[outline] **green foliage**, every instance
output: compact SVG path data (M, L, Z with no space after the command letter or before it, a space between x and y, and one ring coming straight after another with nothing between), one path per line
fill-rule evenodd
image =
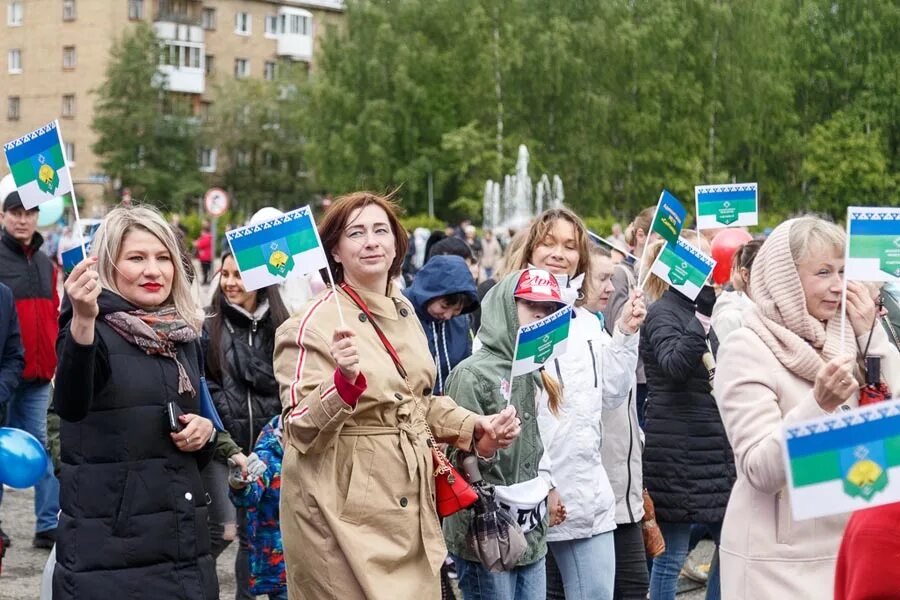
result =
M186 201L201 194L205 190L196 160L197 122L191 115L189 102L166 91L166 79L158 69L161 47L149 25L141 23L114 44L104 81L99 88L92 127L99 137L93 147L106 174L121 181L121 186L131 188L133 197L168 208L181 208Z
M430 217L426 214L418 214L416 215L405 216L400 218L401 223L406 230L411 233L416 229L421 227L431 230L442 230L446 224L443 220L435 217Z
M309 97L308 160L320 186L337 194L359 188L390 189L402 184L406 204L413 213L426 210L428 174L432 175L437 214L451 220L462 207L474 217L474 206L453 204L458 198L481 199L486 178L497 180L513 169L517 145L526 143L531 155L530 176L559 173L565 183L567 203L582 215L613 215L624 225L640 209L653 203L664 185L686 203L692 203L695 184L758 180L765 205L786 213L814 207L839 215L850 197L882 198L895 188L900 157L900 4L878 0L760 0L742 3L717 0L651 0L644 2L555 2L551 0L409 0L387 3L347 0L347 28L324 44ZM811 137L839 111L857 119L869 141L854 152L854 169L837 169L846 178L841 199L824 197L822 169L842 160L836 146L815 147Z

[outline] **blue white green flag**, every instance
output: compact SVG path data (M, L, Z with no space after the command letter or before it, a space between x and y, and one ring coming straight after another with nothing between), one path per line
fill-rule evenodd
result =
M848 241L847 260L845 266L845 275L848 280L867 281L893 281L900 278L900 208L856 207L848 207Z
M243 227L226 232L226 236L242 276L244 287L249 291L281 283L288 277L299 277L328 266L310 207L306 206L265 222Z
M758 188L757 183L738 183L734 184L695 186L695 197L697 221L698 230L716 228L754 226L758 224Z
M683 238L679 238L676 244L666 244L652 265L650 271L692 300L696 298L708 279L716 264L715 260L687 242Z
M677 240L683 227L687 211L677 198L664 189L661 193L650 229L650 234L655 233L659 235L669 243L674 244Z
M4 145L4 153L24 208L30 210L45 202L73 191L71 176L64 152L58 121L53 122Z
M541 368L546 362L565 353L572 314L572 306L568 305L558 311L539 321L520 327L517 335L512 372L512 377L529 373Z
M880 403L803 422L784 425L785 455L790 495L794 518L800 520L847 512L900 501L900 401L895 400Z

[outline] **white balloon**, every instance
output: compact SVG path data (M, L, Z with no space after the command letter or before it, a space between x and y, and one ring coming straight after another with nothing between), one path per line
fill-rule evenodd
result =
M17 189L15 183L13 179L12 174L8 174L1 179L0 180L0 207L6 201L7 196Z
M273 207L268 206L260 209L252 216L249 222L249 225L254 225L271 220L284 215L283 211Z

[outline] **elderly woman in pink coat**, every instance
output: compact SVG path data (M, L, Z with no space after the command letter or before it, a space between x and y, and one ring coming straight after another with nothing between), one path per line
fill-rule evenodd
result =
M900 392L900 356L876 321L876 307L866 289L858 282L849 282L846 302L847 322L845 340L841 340L841 300L845 236L839 227L812 216L782 222L765 242L754 263L751 293L755 305L744 313L744 326L731 335L720 349L715 380L715 394L734 453L738 477L728 505L721 536L720 559L722 597L729 600L782 599L833 599L835 562L848 514L798 521L792 518L782 447L782 424L822 416L845 407L857 408L861 374L858 363L866 346L870 355L882 355L882 374L891 390Z

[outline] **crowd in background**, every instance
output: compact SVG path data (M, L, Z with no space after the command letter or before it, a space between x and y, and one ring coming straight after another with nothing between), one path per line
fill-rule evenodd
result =
M69 228L45 237L35 229L37 209L25 210L15 191L2 201L4 229L0 246L0 410L9 426L25 428L54 450L54 462L35 490L35 546L52 549L43 597L218 598L215 560L235 541L237 598L433 598L452 595L451 577L465 598L673 599L683 571L707 583L707 598L866 598L862 591L898 583L888 575L862 577L838 554L848 515L796 522L791 516L779 435L782 424L855 406L866 381L860 357L880 355L882 381L895 393L900 387L900 289L896 282L878 288L848 283L846 340L838 337L844 236L840 228L812 215L790 220L734 251L730 280L689 298L654 275L637 285L663 246L650 234L653 206L608 232L590 232L569 209L548 209L519 231L479 231L468 220L440 231L403 231L392 200L362 192L339 198L320 221L319 232L334 281L321 272L255 291L246 290L230 247L213 248L209 222L189 245L179 221L142 206L112 209L92 235L90 255L67 275L62 302L57 293L61 251L78 243ZM473 514L465 509L437 522L432 474L444 454L457 468L471 454L500 499L535 517L522 527L527 546L517 563L499 574L485 567L466 541ZM573 321L565 353L530 376L510 377L517 329L572 305ZM874 559L873 548L854 518L841 555ZM700 570L686 558L702 537L716 544L712 564ZM685 240L707 253L716 232L684 231ZM897 515L877 510L864 516L870 528ZM278 213L269 207L250 219L253 224ZM207 393L218 417L203 408Z

